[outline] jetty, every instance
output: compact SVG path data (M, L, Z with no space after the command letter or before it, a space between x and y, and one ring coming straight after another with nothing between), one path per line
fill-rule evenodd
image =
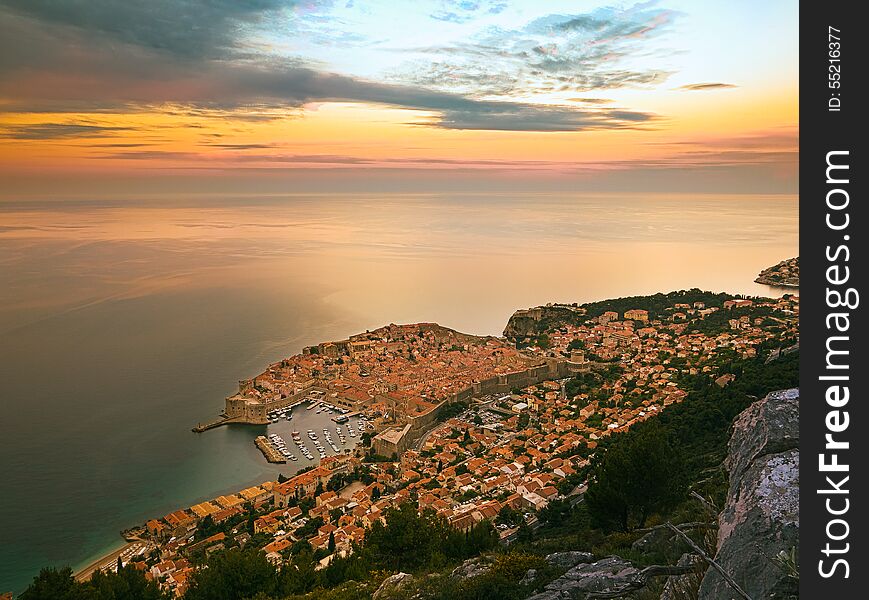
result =
M265 436L257 436L255 440L255 444L269 463L284 464L287 462L285 457L277 450Z
M344 414L339 414L331 417L331 420L335 422L340 424L348 421L349 419L363 415L365 412L360 410Z
M215 428L219 427L223 425L239 421L238 417L222 417L216 420L205 424L201 423L197 424L197 426L193 427L191 431L195 433L201 433L209 430Z

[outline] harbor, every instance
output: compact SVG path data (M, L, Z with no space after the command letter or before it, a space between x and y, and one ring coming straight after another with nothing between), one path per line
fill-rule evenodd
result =
M254 443L268 463L275 464L300 463L299 468L315 465L326 457L350 453L361 439L361 435L368 429L374 430L373 424L368 422L363 411L354 411L326 401L324 392L310 389L305 393L273 404L274 408L264 411L262 418L266 427L266 433L255 438ZM193 427L192 432L201 433L231 423L246 423L245 419L223 413L220 419Z
M269 462L282 463L288 462L297 463L299 468L315 465L327 457L351 453L361 438L362 433L373 428L362 413L340 408L322 400L310 398L303 402L297 403L295 411L288 407L272 410L267 415L269 423L266 427L266 434L255 439L257 446Z

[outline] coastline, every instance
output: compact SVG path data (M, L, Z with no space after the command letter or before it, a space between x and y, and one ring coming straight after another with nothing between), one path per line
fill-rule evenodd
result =
M99 558L93 559L92 557L87 559L81 563L73 570L75 581L85 581L91 577L94 571L102 565L104 565L111 561L116 561L118 556L124 553L129 547L133 546L134 542L128 542L120 539L117 543L112 545L110 550L102 550L103 554Z
M772 287L790 289L799 289L800 286L799 283L789 283L789 282L773 280L765 277L759 277L754 280L755 284L756 283Z
M90 555L75 565L71 565L76 580L87 580L98 567L115 562L118 556L137 543L135 540L129 541L123 538L119 532L114 540L103 545L102 549ZM191 505L212 500L219 495L235 493L244 488L258 485L263 482L263 477L270 477L266 472L259 475L253 475L234 485L217 489L205 495L198 495L186 501L182 500L166 506L162 509L148 510L143 511L140 523L159 514L161 510L169 512L177 509L187 503ZM268 461L269 466L283 468L279 472L291 477L307 465L303 463L287 463L283 464L275 464ZM261 451L257 445L253 443L258 460L262 460ZM277 471L273 477L277 478Z
M95 554L79 563L77 567L73 569L75 579L78 581L84 581L90 578L95 571L101 567L113 564L117 559L121 555L137 544L137 542L129 542L123 539L119 539L115 543L107 544L99 554ZM763 283L774 288L783 289L799 289L798 285ZM238 488L234 486L224 491L229 492ZM754 281L758 283L762 283L757 280ZM202 499L208 499L208 496ZM254 485L253 481L250 485Z

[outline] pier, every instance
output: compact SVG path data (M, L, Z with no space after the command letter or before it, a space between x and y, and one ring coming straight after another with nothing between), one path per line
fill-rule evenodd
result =
M284 464L287 462L285 457L277 450L265 436L258 436L255 440L255 444L269 463Z
M344 413L336 415L331 417L331 420L337 423L342 424L352 418L359 417L364 415L364 411L360 410L359 411L349 412L345 414Z
M204 424L200 423L191 430L192 432L199 433L227 424L240 421L237 417L221 417L220 419Z

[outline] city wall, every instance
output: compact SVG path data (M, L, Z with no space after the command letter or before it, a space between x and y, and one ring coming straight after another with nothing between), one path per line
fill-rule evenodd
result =
M538 384L548 380L566 377L575 371L571 364L564 360L549 358L543 364L531 367L523 371L492 377L474 384L446 398L425 413L408 417L407 425L400 436L391 435L389 440L373 440L373 446L376 453L389 457L393 453L400 454L406 449L437 421L438 415L443 408L452 403L466 401L478 396L504 394L510 393L514 388L520 388Z

